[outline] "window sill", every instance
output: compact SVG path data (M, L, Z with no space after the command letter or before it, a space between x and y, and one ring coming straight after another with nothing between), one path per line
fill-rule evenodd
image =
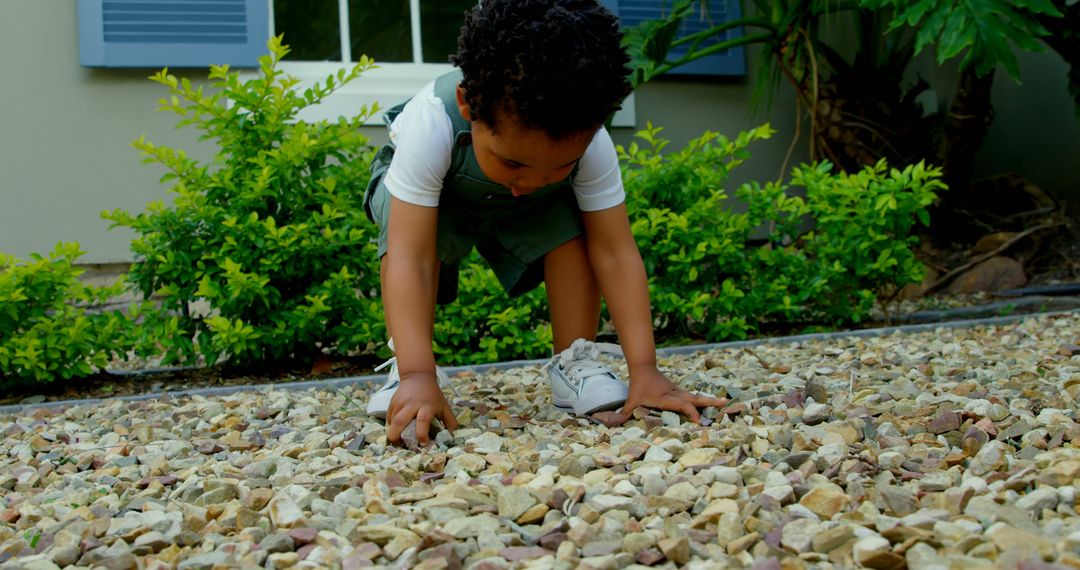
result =
M365 73L336 92L317 106L307 109L300 113L299 118L306 121L335 120L340 116L354 116L364 106L378 105L379 111L366 120L367 125L382 125L382 112L411 97L429 82L453 69L451 64L384 63ZM316 82L321 82L346 66L337 62L282 62L279 69L299 80L297 88L302 91ZM632 93L623 104L623 109L616 113L613 122L613 127L635 127L634 95ZM242 71L241 81L258 77L258 72Z

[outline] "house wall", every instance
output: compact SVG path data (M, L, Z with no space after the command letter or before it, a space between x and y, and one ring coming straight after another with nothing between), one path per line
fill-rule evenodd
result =
M208 158L213 150L190 130L175 130L173 116L154 111L166 89L145 79L153 70L86 69L78 65L76 13L74 1L0 1L0 21L5 23L0 39L5 80L0 83L0 251L20 256L50 250L57 241L79 241L87 252L83 263L130 262L129 232L109 229L99 212L119 208L138 211L149 201L168 198L158 179L163 172L157 165L144 165L130 143L143 133L157 144L186 149L195 158ZM1022 170L1050 191L1080 195L1080 170L1074 164L1080 153L1080 126L1064 87L1066 67L1056 55L1021 55L1025 86L1021 89L1002 76L995 85L994 99L998 114L986 146L979 155L979 169L985 174L1007 169ZM636 104L639 128L648 120L664 128L675 149L708 128L730 135L768 120L780 133L752 149L754 158L732 175L732 186L748 179L776 179L794 133L794 102L790 89L782 89L770 110L752 114L747 110L752 87L750 78L697 81L660 79L639 89ZM629 143L634 129L615 129L615 142ZM806 159L805 147L800 144L792 155L792 164ZM386 140L382 128L367 129L374 142ZM183 72L193 78L206 75L201 69Z
M141 210L146 203L166 196L158 180L163 170L141 164L141 157L129 144L144 133L156 143L194 150L193 155L209 156L210 149L198 143L195 131L176 131L169 115L155 112L157 99L166 94L164 88L145 79L152 70L108 70L84 68L79 65L75 1L68 0L0 2L0 54L4 78L0 87L0 251L20 256L50 250L57 241L78 241L87 252L82 262L129 261L128 244L133 234L118 229L110 231L99 212L118 208Z

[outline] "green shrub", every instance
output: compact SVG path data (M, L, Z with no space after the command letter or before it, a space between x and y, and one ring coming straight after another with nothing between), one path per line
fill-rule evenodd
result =
M733 193L748 206L746 212L733 212L724 188L730 170L749 158L749 144L774 134L768 125L742 133L732 141L710 131L677 152L659 153L669 143L659 136L661 129L648 126L628 148L619 147L633 230L649 274L654 316L662 338L703 337L713 341L744 337L773 322L842 325L865 320L876 299L887 303L902 286L922 279L922 267L911 251L918 239L910 234L916 221L928 224L927 208L943 185L938 179L941 171L918 164L901 170L888 169L883 161L852 175L832 173L833 166L826 162L794 169L790 186L774 182L744 184ZM794 195L799 187L805 191L805 198Z
M455 303L439 307L434 330L436 357L440 363L459 365L529 358L543 358L551 355L553 340L545 291L543 286L512 300L503 289L498 280L476 252L462 264L458 299Z
M84 271L74 266L75 260L83 254L76 243L59 244L47 258L36 254L25 262L0 252L0 386L50 382L57 379L68 379L86 376L105 366L116 356L124 357L130 343L131 321L118 311L94 314L87 311L87 306L100 304L121 293L124 288L119 284L108 287L95 287L83 284L77 279Z
M373 148L359 130L373 109L359 108L353 118L311 123L296 118L302 109L318 103L374 65L366 56L356 66L302 92L294 88L298 81L277 68L288 50L277 37L268 43L270 54L260 59L260 76L244 82L226 66L210 67L211 95L162 69L150 79L169 88L170 97L161 101L160 109L178 114L178 127L193 126L218 146L211 163L200 163L185 153L140 139L134 143L149 162L163 165L175 199L170 207L158 201L138 216L119 210L102 214L117 226L130 227L138 234L131 247L136 259L128 279L141 294L160 300L161 310L148 320L142 352L152 351L155 336L168 362L216 362L225 356L235 365L259 360L309 356L319 350L341 353L386 339L378 295L378 265L374 227L365 219L361 204Z

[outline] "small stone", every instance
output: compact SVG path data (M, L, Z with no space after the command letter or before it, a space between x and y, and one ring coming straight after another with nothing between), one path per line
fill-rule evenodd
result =
M643 550L636 553L635 557L635 561L640 564L646 566L653 566L665 560L665 556L654 550L650 549L648 550Z
M677 464L685 468L706 465L713 463L718 460L722 453L720 450L713 448L704 448L691 450L683 454L679 459Z
M178 570L210 570L215 567L220 566L225 566L229 555L226 552L217 551L213 552L205 553L195 555L180 562L177 566Z
M830 519L845 508L850 502L850 497L841 491L832 487L817 487L810 490L798 503L806 507L823 519Z
M472 445L476 453L497 453L501 451L504 443L502 437L490 432L486 432L469 440L465 443Z
M681 419L677 413L669 411L665 411L661 413L661 420L664 426L669 427L679 427L681 424Z
M253 489L244 499L243 503L246 508L256 511L258 511L265 507L273 497L273 491L268 488L259 488L257 489Z
M271 553L290 552L295 548L296 542L288 534L282 533L268 535L260 541L261 548Z
M546 504L536 504L528 509L517 518L517 523L523 525L533 524L542 521L550 509Z
M318 534L318 529L306 527L292 529L287 533L297 547L305 545L314 542L316 537Z
M1052 465L1040 474L1040 480L1049 485L1056 487L1060 487L1065 485L1069 485L1080 478L1080 460L1065 460Z
M688 482L681 482L669 487L664 493L664 497L670 498L680 501L686 501L692 503L699 498L701 494L694 485Z
M747 550L755 544L760 538L760 534L757 532L751 532L751 533L736 539L727 544L726 547L727 553L732 556L735 556Z
M845 525L840 525L820 532L813 537L812 541L813 551L821 553L829 553L845 544L854 537L854 532L851 526Z
M406 551L418 545L421 539L416 535L412 533L399 533L383 547L383 553L386 558L390 560L396 560Z
M615 541L594 541L588 543L581 548L581 557L605 556L618 552L622 550L622 543Z
M862 566L879 570L899 570L905 566L906 560L898 554L892 552L889 541L879 536L868 536L855 542L852 552L854 560Z
M936 434L941 434L960 429L961 421L960 415L955 412L950 410L940 412L927 426L927 430L931 433Z
M999 441L991 441L982 447L974 458L972 459L970 467L971 472L976 475L983 475L1004 468L1007 461L1006 451L1007 445Z
M657 462L668 462L673 459L673 455L665 449L659 446L652 446L645 452L644 460L648 462L656 461Z
M538 502L534 496L526 489L522 487L508 486L499 488L497 494L498 516L516 520Z
M627 553L634 554L647 549L651 548L656 545L656 538L651 534L643 532L627 533L623 538L622 545L622 550Z
M1004 522L999 522L992 525L985 534L1001 552L1015 549L1027 552L1034 556L1049 557L1053 555L1055 548L1049 540L1043 537L1011 526Z
M550 532L541 536L538 540L540 546L548 550L557 550L562 543L568 540L568 536L566 532Z
M1052 510L1056 508L1059 500L1058 492L1055 489L1043 487L1032 491L1021 497L1014 505L1029 512L1037 516L1045 509Z
M805 406L803 411L802 418L803 423L810 425L816 425L828 419L829 415L829 409L827 405L823 403L816 402Z
M591 415L592 418L602 424L610 428L621 426L626 423L626 418L621 413L612 411L606 411L604 412L598 412Z
M294 526L304 519L304 514L300 507L288 497L284 496L278 496L271 500L269 504L270 519L276 527L282 528L286 528Z
M499 551L499 556L510 562L518 562L526 560L530 560L553 554L552 552L544 548L538 547L509 547L503 548Z
M268 556L269 563L273 568L278 569L290 568L298 564L300 560L300 556L294 552L288 552L286 553L275 553Z
M916 502L913 493L907 489L895 486L886 486L879 489L879 494L891 513L899 517L906 516L912 513L916 510Z
M689 540L685 537L671 537L662 539L657 543L660 550L666 558L677 564L682 565L688 562L690 555L690 551Z
M481 532L487 531L496 532L500 526L498 519L488 514L474 515L476 516L464 517L449 521L444 527L444 531L457 538L477 537Z
M595 509L600 514L613 510L630 510L635 506L636 500L632 498L618 495L598 495L588 500L587 504Z
M800 554L810 551L811 549L813 538L817 532L819 525L818 523L808 519L796 519L783 526L781 544L791 551Z
M794 498L794 488L790 485L779 485L781 486L769 487L762 491L762 495L769 497L781 504L785 504Z
M137 546L144 546L149 548L155 553L167 547L170 543L160 531L151 531L141 535L136 539L134 544Z

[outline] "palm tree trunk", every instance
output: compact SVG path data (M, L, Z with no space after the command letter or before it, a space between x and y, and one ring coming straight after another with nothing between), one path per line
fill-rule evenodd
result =
M947 196L952 199L966 195L973 175L976 154L986 137L994 117L994 112L991 100L991 90L994 78L994 71L978 77L973 69L967 69L961 72L959 85L946 121L939 150L939 163L943 168L943 177L950 189Z

